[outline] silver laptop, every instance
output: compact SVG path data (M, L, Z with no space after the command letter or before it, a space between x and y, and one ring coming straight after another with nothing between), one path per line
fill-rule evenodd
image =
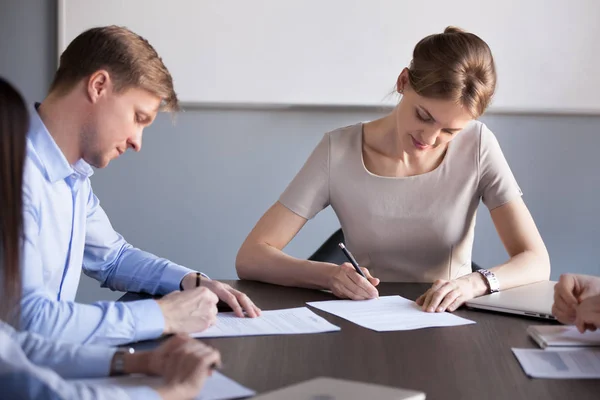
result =
M323 377L320 377L255 397L252 399L259 400L278 400L282 399L289 400L363 400L367 399L388 400L423 400L427 397L423 392L401 389L378 385Z
M554 289L555 281L543 281L514 288L483 296L467 301L466 305L471 308L488 310L507 313L516 314L539 318L556 320L551 311L553 303Z

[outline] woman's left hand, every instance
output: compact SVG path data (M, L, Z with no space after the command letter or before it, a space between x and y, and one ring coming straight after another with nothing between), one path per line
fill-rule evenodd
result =
M416 300L417 305L422 306L423 311L430 312L442 312L446 311L453 312L468 300L477 297L471 281L462 277L451 281L445 280L437 280L433 283L432 287L428 290Z

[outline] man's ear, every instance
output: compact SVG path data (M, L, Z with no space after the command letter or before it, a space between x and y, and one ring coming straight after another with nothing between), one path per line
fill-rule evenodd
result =
M95 103L103 96L107 96L106 95L112 87L112 83L108 71L104 70L99 70L90 75L87 82L87 94L90 102Z

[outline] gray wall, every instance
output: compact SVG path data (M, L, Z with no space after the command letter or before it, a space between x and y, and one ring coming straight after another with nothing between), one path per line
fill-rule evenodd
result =
M114 225L132 244L219 278L235 278L234 260L237 251L246 235L264 211L273 203L326 130L381 116L377 111L303 110L236 110L190 109L178 116L174 127L169 116L163 115L145 133L142 153L128 153L105 169L97 171L92 179L95 190ZM554 279L562 272L571 271L600 275L600 232L597 199L600 193L599 168L595 161L600 142L600 117L489 115L483 119L497 135L506 156L525 194L525 199L540 230L551 255ZM16 1L0 0L0 74L7 77L19 87L30 102L43 99L56 64L55 24L55 6L53 1ZM473 259L485 266L492 266L507 259L486 208L480 208ZM306 257L339 225L332 211L326 210L309 223L287 249L292 255ZM85 302L101 299L114 299L119 295L99 288L96 282L83 277L77 300Z

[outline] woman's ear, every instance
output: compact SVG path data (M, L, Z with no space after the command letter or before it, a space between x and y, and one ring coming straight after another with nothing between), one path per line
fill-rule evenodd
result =
M396 85L396 89L398 93L403 94L406 89L409 85L409 72L408 68L404 68L401 73L398 77Z

